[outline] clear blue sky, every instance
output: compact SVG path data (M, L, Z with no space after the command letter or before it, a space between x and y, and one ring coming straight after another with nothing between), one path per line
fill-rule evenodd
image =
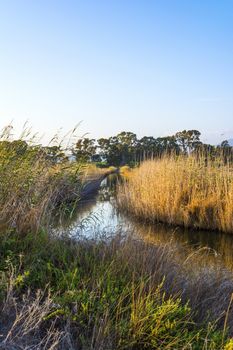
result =
M82 120L80 133L89 132L92 137L109 136L123 130L130 130L140 135L165 135L184 129L199 129L203 134L203 138L213 143L228 137L233 137L233 0L59 0L0 0L0 127L12 120L16 128L28 120L34 131L50 135L62 126L66 131Z

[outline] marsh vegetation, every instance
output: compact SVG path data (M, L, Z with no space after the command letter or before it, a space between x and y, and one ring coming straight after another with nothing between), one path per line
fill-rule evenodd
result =
M90 159L80 159L70 163L65 152L60 146L46 147L24 140L11 141L6 131L0 143L0 224L0 318L1 326L0 349L140 349L232 349L233 322L232 307L233 280L231 271L216 262L206 262L204 250L190 250L187 246L169 242L150 241L123 229L108 228L108 232L99 230L89 237L77 231L77 237L69 235L69 230L56 229L56 224L69 217L78 216L83 190L87 184L113 170L99 168L90 163ZM125 179L118 187L117 201L119 210L144 220L230 231L231 227L232 199L231 165L224 162L220 164L198 161L186 155L173 158L171 156L149 161L132 170L126 167L121 171Z
M207 157L193 155L185 156L176 156L172 155L153 160L144 162L130 174L127 181L119 188L118 199L118 203L121 208L138 217L153 222L163 222L172 225L177 225L199 229L216 230L233 233L233 163L226 162L221 156L213 160Z

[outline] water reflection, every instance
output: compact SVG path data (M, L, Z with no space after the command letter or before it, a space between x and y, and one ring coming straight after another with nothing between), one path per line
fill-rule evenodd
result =
M116 184L120 179L115 175L111 175L103 181L98 195L93 199L81 203L77 209L76 214L70 220L66 220L60 227L60 231L68 230L71 235L77 237L80 235L90 237L101 231L101 235L110 233L122 230L126 232L130 232L143 239L158 243L166 243L172 240L178 244L184 244L188 245L193 249L198 249L201 247L206 247L210 248L212 252L212 256L220 260L228 268L233 269L233 256L232 252L233 244L233 235L207 231L201 231L171 227L161 224L152 225L144 224L126 216L116 210L115 201L115 192Z

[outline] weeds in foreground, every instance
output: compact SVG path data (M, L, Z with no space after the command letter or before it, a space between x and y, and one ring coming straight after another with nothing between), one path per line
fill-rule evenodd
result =
M231 275L221 269L218 274L213 270L198 266L197 262L191 261L190 265L180 263L179 255L185 253L172 245L158 246L118 235L108 239L95 241L83 239L77 242L67 239L48 238L46 234L39 233L36 240L30 235L21 240L17 235L1 240L1 324L5 330L2 342L10 342L27 345L29 349L33 349L32 342L39 344L37 349L46 349L44 344L45 334L51 330L50 339L56 349L150 349L223 349L227 342L227 333L232 332L233 322L230 306L227 320L224 324L233 286ZM34 323L29 320L34 312L35 316ZM226 332L220 331L225 328Z

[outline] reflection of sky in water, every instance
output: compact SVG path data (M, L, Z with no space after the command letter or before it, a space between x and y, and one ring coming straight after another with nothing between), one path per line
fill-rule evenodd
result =
M93 208L87 211L81 212L78 219L78 226L74 227L71 232L73 236L76 233L90 237L96 233L107 234L107 235L118 230L122 229L123 225L125 229L125 223L123 219L120 214L117 214L116 210L110 201L106 201L102 202L101 201L97 201Z
M128 230L131 228L131 224L129 220L118 212L114 204L114 196L116 180L116 176L114 177L110 176L104 180L101 185L99 192L96 198L89 200L85 201L79 206L77 219L69 227L69 233L74 237L84 236L89 238L97 236L95 235L107 236L111 235L115 232Z
M222 234L214 232L191 230L167 226L162 224L157 224L151 225L138 222L117 212L114 203L114 199L111 187L109 192L109 184L105 181L97 197L91 200L83 202L78 208L76 218L72 221L66 222L65 226L59 228L60 233L66 232L76 238L80 237L95 238L99 236L104 237L108 237L117 232L121 231L133 233L136 237L156 243L166 243L172 240L177 244L186 244L195 249L201 247L205 247L212 249L212 255L216 256L227 266L233 268L233 235Z

